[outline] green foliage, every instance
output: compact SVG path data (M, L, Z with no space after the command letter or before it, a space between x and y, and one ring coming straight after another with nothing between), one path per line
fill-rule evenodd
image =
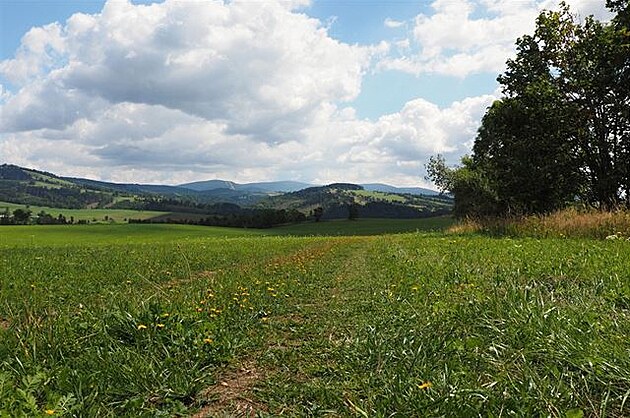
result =
M16 224L27 224L30 220L31 216L31 212L32 213L30 209L24 209L18 208L13 211L13 218Z
M461 159L462 165L456 168L448 167L443 157L440 155L430 158L427 168L427 179L434 182L442 192L452 193L455 197L453 213L455 217L481 217L496 213L498 204L496 193L493 189L490 176L469 157L465 156Z
M359 208L357 204L350 204L348 207L348 220L357 220L359 217Z
M474 146L474 162L473 171L484 172L489 179L489 188L495 192L497 204L493 214L499 213L517 215L527 213L546 213L563 207L573 200L579 192L580 178L579 165L569 142L564 140L567 131L572 125L565 125L573 113L564 111L555 91L549 86L542 86L537 82L536 87L519 96L496 101L488 110L483 119Z
M585 204L609 210L625 205L630 207L630 34L627 2L611 1L607 5L618 15L609 23L602 23L589 16L581 24L565 4L558 12L544 11L538 17L534 34L517 39L517 56L507 61L507 70L498 77L505 96L490 107L484 117L473 148L472 162L459 169L469 177L473 171L477 179L473 184L484 184L478 191L488 190L492 198L492 215L517 215L550 212L567 206L579 200ZM447 183L437 185L452 191L456 200L469 202L471 197L454 191L455 183ZM432 170L428 176L439 179L452 178L458 170L442 171ZM461 215L480 216L476 206L468 206Z

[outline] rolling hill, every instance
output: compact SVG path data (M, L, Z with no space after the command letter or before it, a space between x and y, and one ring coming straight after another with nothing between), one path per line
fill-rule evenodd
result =
M269 197L258 202L255 206L261 208L269 208L291 210L297 210L311 216L317 216L318 208L321 208L321 219L335 219L352 217L377 218L417 218L444 215L450 213L453 201L447 197L391 193L366 190L363 186L344 183L336 183L325 186L308 188L295 192ZM350 210L355 211L351 216Z
M250 205L269 195L270 192L250 190L237 190L233 188L217 188L206 190L196 190L179 186L144 184L116 183L73 177L63 177L47 172L30 169L4 163L0 168L0 201L28 205L78 209L85 208L108 208L114 206L124 208L136 207L138 203L148 199L152 200L164 198L201 204L232 203L245 206Z
M219 189L224 189L271 193L275 192L286 193L299 191L308 188L321 186L302 182L292 181L258 182L241 184L230 181L214 179L214 180L201 181L177 185L177 187L198 191L207 191ZM416 187L397 187L381 183L370 183L368 184L360 184L365 190L390 193L432 196L439 196L439 192L431 189Z
M224 180L208 180L178 185L178 187L198 191L207 191L219 189L228 189L238 191L244 191L265 193L290 192L297 191L308 187L312 187L313 185L305 183L293 181L259 182L241 184Z
M178 186L122 183L113 183L81 178L63 177L50 173L3 163L0 167L0 202L56 208L79 209L118 208L125 209L158 210L202 215L216 212L221 204L233 204L236 212L243 208L257 210L298 211L306 215L324 219L347 218L351 208L354 212L353 216L376 218L415 218L442 215L450 212L452 201L449 197L438 196L431 190L418 188L402 189L382 184L359 185L344 183L337 183L326 186L315 186L294 181L264 182L242 184L221 180L213 180L184 184ZM428 194L415 194L424 191ZM409 193L395 192L401 190Z
M126 199L130 201L135 199L136 195L112 188L89 187L55 175L51 173L24 168L13 165L3 164L0 168L0 201L29 205L77 209L86 208L109 207L119 201Z
M390 193L405 194L420 195L433 196L437 196L441 194L439 192L431 189L416 187L399 187L391 186L386 184L378 183L372 183L368 184L360 184L364 189L368 191L373 191Z

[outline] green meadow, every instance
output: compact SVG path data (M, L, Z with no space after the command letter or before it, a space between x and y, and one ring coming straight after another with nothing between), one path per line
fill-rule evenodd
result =
M0 227L0 416L357 416L361 417L480 416L624 417L630 414L630 242L622 240L504 238L435 232L449 223L445 219L423 221L369 221L308 224L260 231L172 225L113 225Z
M72 216L75 222L82 221L86 221L98 223L125 222L129 219L148 219L167 214L166 212L150 211L143 211L127 209L76 209L54 208L43 206L28 206L34 216L43 211L51 215L56 218L61 214L65 216L69 221ZM27 209L26 205L4 202L0 202L0 211L7 209L10 211L17 209Z
M360 219L355 221L341 220L311 222L268 229L254 229L215 227L205 227L171 224L119 224L5 226L0 229L0 247L36 246L99 245L129 243L146 243L187 241L199 238L241 237L269 235L294 236L306 236L371 235L425 231L440 231L454 223L451 217L438 217L433 218L404 220L388 219Z

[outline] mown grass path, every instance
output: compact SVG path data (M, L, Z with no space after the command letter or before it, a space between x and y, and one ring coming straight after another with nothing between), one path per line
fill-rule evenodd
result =
M0 415L21 416L109 416L401 416L567 416L624 417L630 408L630 242L558 239L502 239L498 238L412 234L356 237L293 237L207 238L174 243L121 243L116 245L15 248L0 252Z
M454 238L409 236L362 237L337 242L334 250L302 267L303 280L283 309L266 319L262 347L233 365L227 385L238 384L240 376L250 376L245 385L207 410L215 413L305 416L503 416L569 416L582 413L592 416L626 416L630 391L630 365L629 276L628 245L576 240L489 240L485 238Z

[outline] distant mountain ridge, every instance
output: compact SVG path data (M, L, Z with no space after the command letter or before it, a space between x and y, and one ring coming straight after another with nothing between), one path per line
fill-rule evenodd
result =
M200 181L178 185L177 187L198 191L204 191L220 189L225 189L260 192L291 192L314 186L311 184L293 181L260 182L239 184L231 181L214 179L215 180Z
M290 193L313 187L320 187L323 185L312 184L294 181L278 181L245 183L237 183L225 180L214 179L210 180L181 184L173 187L183 188L198 191L206 191L220 189L225 189L249 191ZM380 183L357 184L368 191L417 195L436 196L440 194L438 191L419 187L398 187Z
M425 188L417 187L398 187L380 183L371 183L367 184L361 184L365 190L370 191L374 191L392 193L406 194L419 195L436 196L440 194L440 192L433 190Z
M156 202L168 202L169 208L183 205L186 211L205 205L230 204L245 208L257 208L279 210L298 210L308 214L319 205L327 208L325 216L341 216L353 202L361 205L363 215L391 210L392 216L411 216L431 214L451 205L448 196L445 202L435 191L419 188L399 188L383 184L372 184L360 185L348 183L336 183L326 186L319 186L296 181L257 182L241 184L224 180L210 180L183 184L178 186L153 184L118 183L72 177L63 177L52 173L30 169L8 164L0 164L0 202L63 208L145 208L151 206L155 211ZM414 207L413 213L402 206ZM387 204L387 208L377 206Z

